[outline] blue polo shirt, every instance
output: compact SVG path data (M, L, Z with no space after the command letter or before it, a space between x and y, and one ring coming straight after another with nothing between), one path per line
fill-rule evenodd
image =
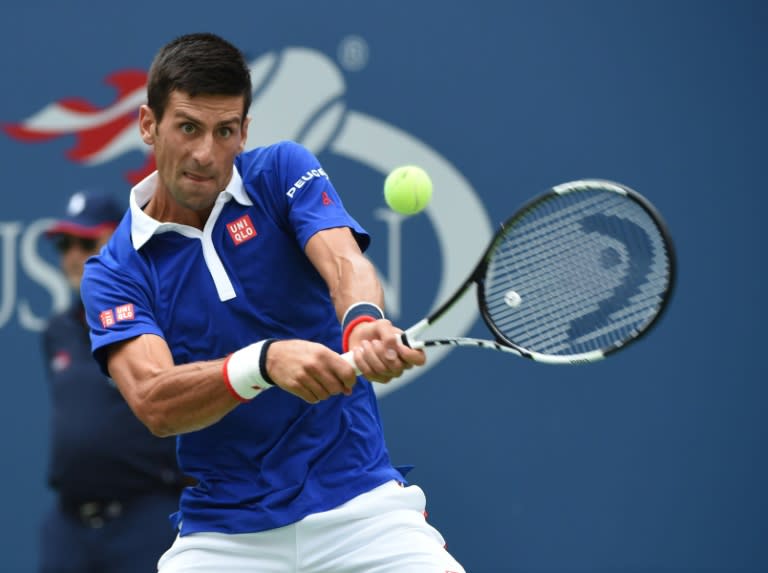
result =
M303 252L307 241L319 230L348 226L364 250L370 237L349 214L317 159L305 148L290 141L245 152L237 158L230 183L219 196L204 229L154 221L141 210L154 193L156 173L132 189L129 210L105 249L87 262L82 285L94 356L106 371L106 350L111 344L151 332L166 339L176 364L221 358L242 347L265 338L300 338L319 342L339 352L341 331L326 284ZM177 517L182 535L198 531L235 533L260 531L290 524L312 513L328 510L391 479L401 479L400 473L392 467L384 440L374 392L369 382L360 378L351 396L336 396L312 406L279 388L271 388L205 429L180 435L176 442L181 471L199 480L199 485L183 492Z

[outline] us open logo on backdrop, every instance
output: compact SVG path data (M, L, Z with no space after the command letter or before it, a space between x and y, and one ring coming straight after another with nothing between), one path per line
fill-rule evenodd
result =
M262 55L250 64L254 88L248 148L269 144L282 139L290 139L300 142L316 154L329 153L357 162L384 175L401 164L419 164L431 174L436 191L425 213L436 232L442 271L432 305L440 304L463 281L491 236L491 226L481 201L468 182L454 166L428 145L399 128L359 111L348 109L344 101L346 86L340 67L323 53L304 47L291 47ZM7 135L21 142L39 143L63 136L75 136L75 145L67 151L68 158L85 166L104 164L128 152L141 151L146 157L143 166L125 176L134 184L155 169L150 149L140 139L137 110L145 101L146 72L125 69L110 75L105 79L117 92L116 101L102 109L80 99L59 100L18 123L4 126ZM418 316L401 316L402 302L409 294L401 291L400 268L402 254L399 239L401 228L408 220L383 208L373 215L385 223L390 235L388 261L376 264L386 293L388 316L404 328L428 313L429 308L422 309ZM477 316L474 303L469 297L434 327L434 334L463 335L473 326ZM387 385L376 385L378 394L383 395L414 379L439 362L449 348L430 349L427 367L408 371L402 378Z

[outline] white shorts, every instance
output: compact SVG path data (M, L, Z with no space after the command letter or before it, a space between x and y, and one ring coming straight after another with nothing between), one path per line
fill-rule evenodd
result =
M464 569L446 550L441 534L425 521L425 493L417 486L402 487L395 482L389 482L355 498L333 510L311 515L291 525L262 532L238 534L203 532L179 537L160 559L158 565L158 573L464 573Z

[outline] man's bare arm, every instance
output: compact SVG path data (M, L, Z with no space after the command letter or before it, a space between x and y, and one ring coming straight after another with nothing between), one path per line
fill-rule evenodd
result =
M226 386L223 374L224 358L175 366L167 343L159 336L146 334L115 345L109 350L108 367L111 376L134 413L154 435L167 436L199 430L218 421L241 403ZM313 404L332 395L349 392L354 383L354 370L323 345L301 340L286 340L272 343L267 354L267 370L275 385Z
M383 291L374 267L361 251L349 228L341 227L320 231L307 242L305 252L328 286L340 322L350 306L363 300L384 308ZM399 335L402 331L386 319L358 324L351 333L349 339L349 348L355 352L355 361L358 367L367 378L380 382L386 382L401 375L404 369L425 363L424 351L411 349L399 342Z

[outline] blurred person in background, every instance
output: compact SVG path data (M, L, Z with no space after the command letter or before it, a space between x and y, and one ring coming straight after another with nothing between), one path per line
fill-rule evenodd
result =
M125 210L114 198L101 191L76 192L70 199L65 214L45 233L58 249L61 268L73 290L73 302L68 310L51 318L43 334L42 345L51 398L50 451L48 466L48 483L56 495L55 502L43 520L39 571L46 573L149 573L155 571L158 558L172 543L175 533L167 517L176 510L184 480L177 467L174 440L154 437L134 415L112 381L104 376L93 358L79 290L85 261L100 250L112 234Z

